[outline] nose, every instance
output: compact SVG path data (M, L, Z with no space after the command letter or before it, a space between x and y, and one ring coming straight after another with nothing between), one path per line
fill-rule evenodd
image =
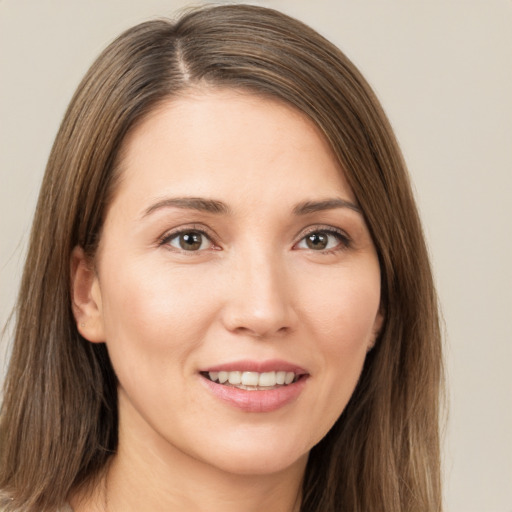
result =
M231 269L230 273L228 299L225 303L222 313L222 318L224 325L230 332L258 338L270 338L283 335L294 330L297 322L297 317L293 302L293 291L291 287L291 280L288 276L285 266L275 254L253 254L241 256Z

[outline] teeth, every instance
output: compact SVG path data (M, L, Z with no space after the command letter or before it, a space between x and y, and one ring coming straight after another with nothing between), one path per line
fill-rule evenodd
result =
M264 372L266 373L261 373L259 377L259 381L258 385L264 387L268 387L275 386L276 384L276 372Z
M224 371L218 372L209 372L208 375L210 380L214 382L218 382L222 384L228 383L234 386L240 387L244 389L263 388L272 388L276 386L288 385L296 380L296 376L294 372L278 371L265 372L261 373L256 372Z
M228 382L233 385L238 385L242 383L242 373L238 371L233 371L228 373Z
M241 380L241 383L246 386L258 386L259 384L259 374L256 372L243 372Z

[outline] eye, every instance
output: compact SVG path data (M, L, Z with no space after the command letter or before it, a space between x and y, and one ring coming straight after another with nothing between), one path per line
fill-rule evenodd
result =
M317 230L309 233L299 241L295 248L302 249L307 249L315 251L326 251L345 248L349 246L349 239L343 234L336 231L326 230Z
M164 239L163 243L180 250L187 251L198 251L207 249L211 247L212 243L206 234L196 230L188 230L172 234Z

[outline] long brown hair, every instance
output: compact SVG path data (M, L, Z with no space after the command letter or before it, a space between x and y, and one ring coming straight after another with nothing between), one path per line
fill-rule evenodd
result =
M125 32L103 52L85 76L71 102L53 146L40 194L16 311L15 341L5 387L0 428L0 485L8 510L53 511L64 503L69 493L98 476L117 447L117 383L104 344L90 344L78 334L71 308L69 268L71 251L78 244L93 256L100 236L103 218L118 179L116 166L126 133L160 103L193 86L238 88L277 98L305 113L325 135L340 163L363 212L379 256L382 279L381 305L386 319L375 348L369 353L359 383L346 409L326 437L311 451L303 485L302 512L433 512L441 509L438 412L442 367L438 311L426 247L405 166L388 121L369 85L345 55L309 27L274 10L245 5L229 5L191 10L175 22L160 20L143 23Z

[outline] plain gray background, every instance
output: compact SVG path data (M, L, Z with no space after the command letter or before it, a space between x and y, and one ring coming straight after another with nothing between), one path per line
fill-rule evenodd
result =
M411 172L428 239L446 325L446 353L450 409L445 446L445 499L447 512L512 512L512 229L512 2L508 0L346 0L269 0L255 3L280 9L308 23L335 42L358 65L377 92L393 124ZM63 113L79 80L100 50L126 27L152 17L169 15L189 3L177 0L0 0L0 325L5 324L16 295L30 223L46 159ZM6 367L6 345L0 348L0 380Z

